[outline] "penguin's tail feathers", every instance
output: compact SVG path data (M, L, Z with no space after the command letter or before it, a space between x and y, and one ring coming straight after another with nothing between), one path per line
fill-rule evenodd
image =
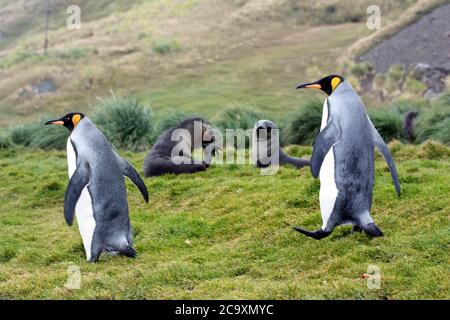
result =
M119 250L119 254L126 256L126 257L135 258L137 257L137 253L135 249L130 245L128 245L121 247Z

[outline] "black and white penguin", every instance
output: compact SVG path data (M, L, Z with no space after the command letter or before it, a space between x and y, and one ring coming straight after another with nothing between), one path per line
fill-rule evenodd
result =
M144 183L135 169L115 152L101 131L97 129L91 120L83 114L78 112L68 114L59 119L49 121L44 124L63 125L71 131L67 144L67 155L69 176L70 180L65 194L64 207L64 214L67 225L72 226L74 211L76 215L86 254L87 260L96 262L102 252L116 253L135 258L136 252L133 248L132 230L128 212L128 205L124 177L125 175L138 187L146 202L148 202L148 192Z
M311 160L311 172L315 178L320 177L320 205L323 224L321 229L312 232L298 227L294 229L317 240L330 235L334 227L345 224L350 224L354 226L354 231L363 231L372 237L383 236L382 232L375 224L370 214L374 181L374 150L375 146L381 151L389 167L398 197L400 194L400 187L394 162L388 148L368 117L364 104L352 87L341 75L330 75L316 82L301 84L297 88L309 88L320 89L329 95L324 101L321 130L315 140Z
M289 164L297 168L301 168L309 165L310 161L306 159L291 157L285 153L283 151L280 146L279 139L279 134L275 131L277 127L274 122L267 120L260 120L256 122L253 130L252 143L252 149L254 164L259 168L265 168L273 165L272 160L276 159L278 165L284 165Z

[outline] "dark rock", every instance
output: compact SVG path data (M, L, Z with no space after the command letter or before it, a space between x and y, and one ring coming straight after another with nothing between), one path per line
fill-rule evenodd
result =
M403 65L407 69L412 68L419 63L425 63L434 68L439 68L450 71L450 60L448 56L450 49L449 33L450 27L450 3L439 7L421 17L418 21L414 22L398 32L393 36L377 45L357 60L362 61L371 61L378 72L384 73L388 71L391 66L397 64Z
M57 88L53 80L48 78L33 84L28 85L20 89L17 94L17 100L27 100L32 98L35 96L43 96L50 93L54 92L58 89Z
M47 93L53 92L57 90L57 88L53 80L49 79L45 79L33 85L32 86L32 90L36 93L40 95Z
M426 85L427 89L424 94L425 98L429 99L433 99L437 97L445 88L445 79L450 72L450 71L442 68L433 67L425 63L420 63L415 66L412 74L415 79L420 81Z

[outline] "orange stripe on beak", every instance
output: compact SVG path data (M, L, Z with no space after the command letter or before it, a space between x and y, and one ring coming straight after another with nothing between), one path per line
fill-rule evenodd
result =
M307 85L303 88L321 89L321 85L319 84L309 84L311 85Z
M57 120L59 121L53 121L47 124L58 125L64 125L64 121L63 121Z

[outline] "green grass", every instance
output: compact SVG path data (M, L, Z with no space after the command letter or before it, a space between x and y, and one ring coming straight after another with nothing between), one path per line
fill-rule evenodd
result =
M139 151L146 150L149 146L150 139L153 135L154 127L153 115L151 109L147 106L139 104L136 98L131 96L125 97L118 97L114 96L101 101L94 116L93 120L105 133L109 141L119 148L128 149Z
M69 33L64 26L67 16L65 10L70 1L65 0L52 5L49 55L42 55L43 19L30 19L35 9L16 16L5 29L11 36L0 44L0 130L0 298L55 298L59 299L98 298L209 298L213 299L234 298L350 298L399 299L450 298L448 277L450 148L431 142L419 146L390 144L398 165L403 194L397 199L385 164L377 157L373 215L386 237L372 240L361 234L351 234L349 227L338 227L332 236L318 243L292 231L294 224L314 229L321 225L318 196L319 184L306 169L282 168L277 176L260 176L258 170L250 166L212 166L207 172L194 175L168 176L146 180L151 196L150 204L145 204L136 188L128 183L130 211L139 257L135 260L118 257L103 256L98 264L87 263L77 226L66 227L62 214L64 192L68 181L65 152L22 149L18 144L36 148L64 147L67 130L46 127L35 122L45 114L53 118L77 109L93 117L97 98L109 96L110 91L139 97L139 104L150 105L155 113L155 129L160 131L187 115L204 116L213 123L219 122L226 110L252 111L274 120L282 128L300 107L314 96L324 100L323 93L299 92L294 89L297 83L315 80L326 74L343 72L340 57L360 39L370 34L365 25L367 1L304 3L277 1L248 1L249 5L227 2L211 5L206 1L78 1L82 9L83 29ZM417 125L421 140L432 139L448 141L446 102L436 112L419 114ZM48 74L59 89L51 94L20 99L21 90L39 82ZM377 1L382 7L387 27L412 5L411 1ZM380 266L382 274L381 290L369 290L362 276L370 265ZM81 290L66 290L67 268L74 265L81 269ZM145 153L122 152L137 168L141 167ZM292 154L309 157L310 147L294 146L285 148ZM370 108L381 103L362 97ZM16 3L11 0L0 0L1 5Z
M300 235L291 229L295 224L314 229L321 225L318 200L319 184L305 167L300 171L284 166L276 176L263 176L252 166L214 165L206 172L194 175L166 176L146 180L150 195L150 204L145 204L136 188L127 182L131 217L139 258L133 259L103 255L97 264L86 262L77 226L66 227L62 214L64 193L67 182L66 156L64 151L0 150L0 278L0 298L48 298L65 299L94 298L117 299L146 298L150 299L199 298L286 299L309 298L404 299L449 298L448 258L450 201L448 197L450 173L449 148L428 143L422 146L405 146L395 142L392 146L397 161L403 196L397 198L385 163L377 155L376 176L372 213L376 222L385 233L385 238L370 239L363 234L351 234L350 227L338 227L330 237L318 242ZM381 289L371 291L362 277L370 264L381 268ZM66 290L67 269L72 264L81 269L81 290ZM146 153L120 152L139 169ZM302 147L302 153L311 149Z
M181 49L181 48L180 44L173 40L165 39L160 39L153 42L152 48L153 52L160 54L167 54Z

